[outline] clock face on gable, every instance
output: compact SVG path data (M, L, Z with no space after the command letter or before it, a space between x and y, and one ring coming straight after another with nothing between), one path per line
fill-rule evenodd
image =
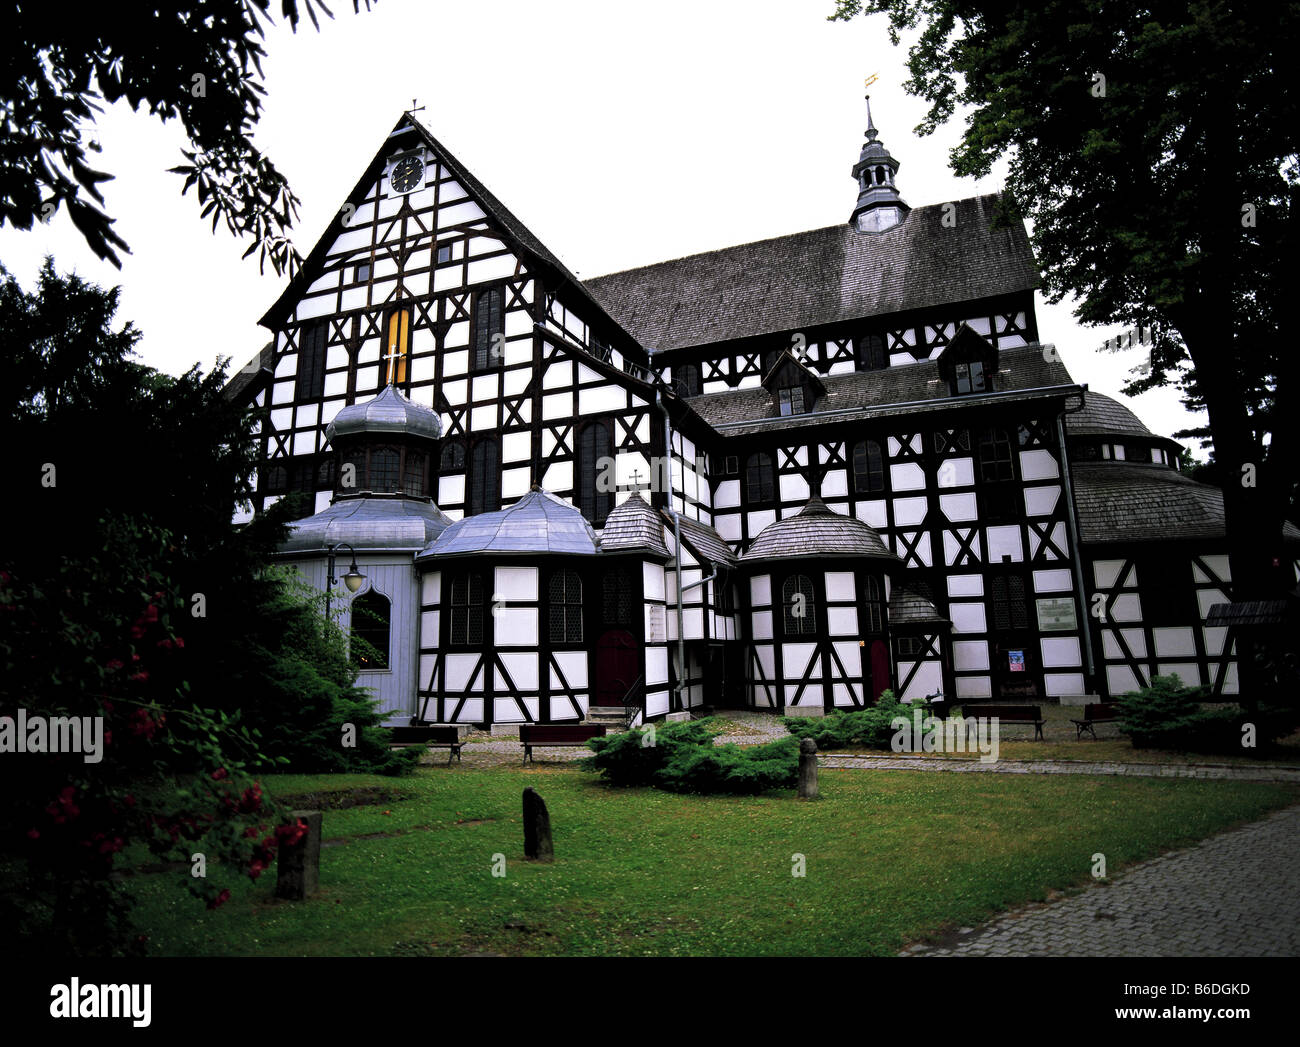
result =
M408 193L421 184L424 173L424 163L419 157L408 156L396 161L390 173L390 184L393 191L400 193Z

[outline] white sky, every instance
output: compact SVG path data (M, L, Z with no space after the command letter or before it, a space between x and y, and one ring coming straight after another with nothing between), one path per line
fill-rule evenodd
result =
M906 46L891 47L883 17L830 24L831 0L669 0L637 5L595 0L382 1L373 11L353 15L348 0L334 0L335 20L293 34L282 24L266 34L266 107L255 137L303 201L294 240L304 257L401 114L417 96L433 132L581 278L848 220L857 193L850 171L862 144L865 118L863 79L873 71L872 108L882 140L901 163L897 185L913 207L997 190L1001 173L981 182L953 177L946 160L961 131L955 122L924 140L914 135L925 105L904 93ZM130 319L145 333L138 351L143 362L174 374L228 355L236 369L270 338L256 321L283 289L284 279L240 256L247 245L201 219L193 193L180 197L181 178L165 170L181 162L182 133L118 104L99 119L100 167L118 176L104 187L108 211L133 251L119 271L93 255L64 213L28 232L0 228L0 261L30 290L44 255L104 286L123 286L118 322ZM1123 327L1081 329L1066 302L1050 307L1038 298L1041 339L1055 343L1075 380L1114 396L1145 352L1100 353L1096 347ZM1129 401L1151 430L1165 434L1196 423L1170 388ZM200 69L177 71L187 84Z

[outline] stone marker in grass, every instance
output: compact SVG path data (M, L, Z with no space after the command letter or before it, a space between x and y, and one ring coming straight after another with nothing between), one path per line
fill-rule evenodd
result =
M523 792L523 812L525 857L541 861L552 861L554 856L552 837L548 811L543 800L532 787L527 787Z
M307 831L295 844L281 845L277 860L277 874L276 897L291 900L304 900L317 890L318 886L323 817L322 811L306 810L295 810L290 815L291 822L301 820L307 826Z
M810 738L805 738L800 741L798 792L798 798L803 799L816 799L818 795L818 771L817 748L815 741Z

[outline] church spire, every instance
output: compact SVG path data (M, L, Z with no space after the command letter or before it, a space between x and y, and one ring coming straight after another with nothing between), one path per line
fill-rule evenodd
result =
M870 98L867 94L867 119L866 138L859 159L852 169L852 174L860 187L857 203L850 217L850 224L860 232L879 232L899 224L903 221L910 209L900 196L895 184L895 177L900 164L879 140L879 133L873 122L870 106Z

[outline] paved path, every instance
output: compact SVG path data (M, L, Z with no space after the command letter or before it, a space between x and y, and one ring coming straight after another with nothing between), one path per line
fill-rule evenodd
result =
M1178 764L1158 764L1070 761L1017 761L1001 760L986 764L976 759L952 759L916 756L878 756L867 754L842 754L829 752L819 757L819 767L879 770L946 771L981 773L1117 775L1153 777L1282 782L1300 782L1300 767L1277 765Z
M1300 806L1294 806L1258 821L1125 870L1111 884L1098 884L1073 897L1032 906L1004 915L977 929L963 928L950 941L909 947L902 956L1300 956Z

